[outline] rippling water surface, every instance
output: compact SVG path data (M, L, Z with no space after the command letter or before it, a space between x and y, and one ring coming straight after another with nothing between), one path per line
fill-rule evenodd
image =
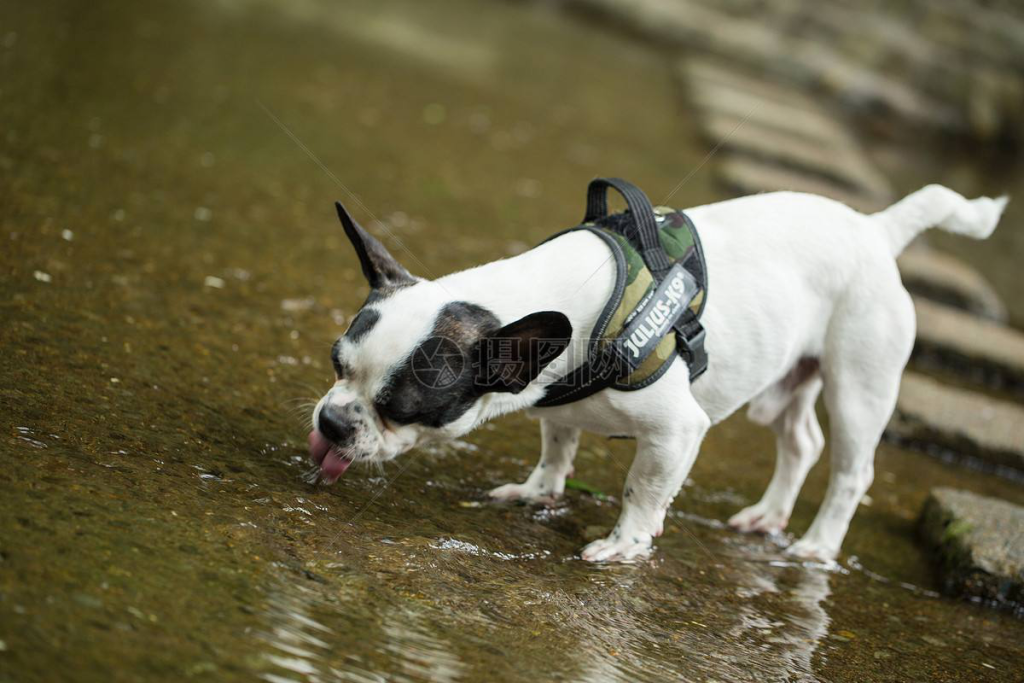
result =
M332 489L303 481L306 405L329 385L329 348L367 292L330 205L357 191L357 219L384 222L417 256L397 252L418 274L436 275L519 251L580 218L584 186L594 175L622 175L666 195L705 155L662 54L539 7L518 4L221 0L183 4L39 0L0 9L0 273L0 415L0 681L88 680L443 681L498 680L1020 680L1021 621L936 595L931 563L914 538L914 519L930 485L954 485L1022 502L1018 486L883 445L871 498L855 518L839 568L794 566L780 552L790 537L768 540L732 534L720 521L761 494L773 462L773 438L736 416L713 431L671 515L655 560L634 566L593 567L575 557L580 546L613 525L632 444L585 437L576 472L609 498L574 492L552 509L486 503L486 489L525 476L538 451L538 429L522 416L501 420L452 445L412 453L381 472L352 470ZM823 464L815 470L792 519L792 530L805 530L825 489ZM706 173L697 173L672 199L682 206L714 199Z

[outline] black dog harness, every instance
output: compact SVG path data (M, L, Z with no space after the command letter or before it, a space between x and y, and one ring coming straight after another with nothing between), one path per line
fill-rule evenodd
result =
M615 178L592 180L588 188L587 210L582 224L554 235L550 240L574 231L586 230L600 237L610 249L617 266L616 280L612 296L602 312L591 334L587 360L573 371L548 386L546 394L536 405L540 407L558 406L579 400L604 389L635 390L649 385L662 376L678 353L688 363L691 383L707 369L708 359L704 346L705 332L699 321L706 300L707 288L706 266L699 236L692 222L683 212L665 207L654 208L641 190L627 181ZM607 190L610 186L625 197L628 209L624 212L608 215Z

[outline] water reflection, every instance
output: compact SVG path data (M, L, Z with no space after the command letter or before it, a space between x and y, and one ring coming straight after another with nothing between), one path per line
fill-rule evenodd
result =
M443 683L457 680L465 673L465 668L457 656L452 653L452 647L430 631L424 620L414 610L395 608L384 615L383 632L386 637L384 649L390 653L410 679L436 681Z
M596 568L571 557L512 554L483 543L438 536L433 539L385 539L389 563L402 563L401 571L420 577L415 586L433 595L407 594L404 582L394 575L372 590L341 577L340 585L281 581L268 598L267 628L258 634L264 652L260 676L269 683L335 681L434 681L483 680L517 672L516 662L505 660L509 650L537 657L525 668L580 681L659 681L694 676L724 677L733 680L815 680L815 670L827 662L821 647L832 623L826 608L831 581L843 571L788 563L769 544L744 546L734 540L713 543L707 551L722 561L705 563L703 573L670 559L630 567L614 566ZM450 579L453 573L467 577L477 588L471 593ZM424 599L447 606L442 610L424 610ZM447 633L463 633L460 643L450 640Z
M738 639L749 633L759 633L770 646L775 661L772 674L793 680L815 680L813 659L823 639L827 636L831 620L822 603L830 596L830 572L822 567L806 567L784 563L771 563L752 562L739 565L749 570L738 574L737 594L749 601L739 608L737 616L739 622L732 632ZM769 611L755 607L756 598L768 594L774 594L783 597L786 609ZM820 655L823 664L825 655Z
M462 679L465 668L451 645L432 631L421 614L403 605L389 605L376 614L359 613L340 628L328 627L323 621L337 622L341 616L319 592L301 585L281 583L270 595L265 616L269 628L258 633L258 640L264 644L262 658L257 667L270 669L259 672L260 678L271 683L324 683L334 681L361 683L385 681L436 681L442 683ZM377 650L372 654L345 650L355 637L369 643ZM381 662L373 663L374 655L385 656L386 668L377 669ZM326 613L326 619L313 616L318 612Z
M309 616L309 605L314 599L313 592L298 585L286 590L272 592L269 598L266 618L270 629L259 633L259 638L271 647L262 656L277 670L260 673L261 678L272 683L293 683L297 681L312 681L331 680L323 677L329 669L324 662L331 652L331 641L336 640L336 634L329 628Z

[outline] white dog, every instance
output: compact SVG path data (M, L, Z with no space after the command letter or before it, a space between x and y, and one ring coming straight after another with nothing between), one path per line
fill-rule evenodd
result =
M637 451L626 481L621 514L611 535L586 545L581 556L588 561L626 561L648 554L662 529L665 512L687 476L707 429L749 402L748 417L777 433L777 466L762 500L734 515L728 523L739 530L773 533L784 529L806 475L819 456L825 441L813 408L822 389L831 424L831 471L826 496L808 532L787 551L800 558L830 560L836 556L856 508L872 481L874 452L895 405L901 375L915 340L915 314L894 259L918 233L933 226L981 240L994 230L1007 198L968 200L946 187L930 185L877 214L865 215L823 197L787 192L756 195L686 210L702 237L711 288L702 319L710 361L707 372L691 384L685 360L677 358L659 380L638 391L604 390L577 402L550 408L534 408L552 381L565 375L586 354L587 340L616 280L607 244L589 232L570 232L522 254L431 280L414 277L338 207L373 291L331 353L338 380L313 410L310 451L324 481L333 483L352 462L387 461L425 441L462 436L490 418L524 409L541 420L541 460L524 483L497 487L490 495L503 500L545 501L561 495L583 431L636 437ZM566 351L552 360L524 351L499 382L480 383L477 373L495 351L489 339L535 340L561 340ZM422 367L443 368L445 382L423 382Z

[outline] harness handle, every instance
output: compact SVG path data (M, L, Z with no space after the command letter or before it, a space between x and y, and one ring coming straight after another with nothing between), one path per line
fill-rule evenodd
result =
M659 231L651 202L643 191L631 183L620 178L597 178L588 183L587 208L583 223L595 221L608 215L607 192L609 187L618 191L626 201L629 212L633 219L633 234L626 237L635 237L634 243L639 243L642 258L658 281L672 265L662 248L659 237Z

